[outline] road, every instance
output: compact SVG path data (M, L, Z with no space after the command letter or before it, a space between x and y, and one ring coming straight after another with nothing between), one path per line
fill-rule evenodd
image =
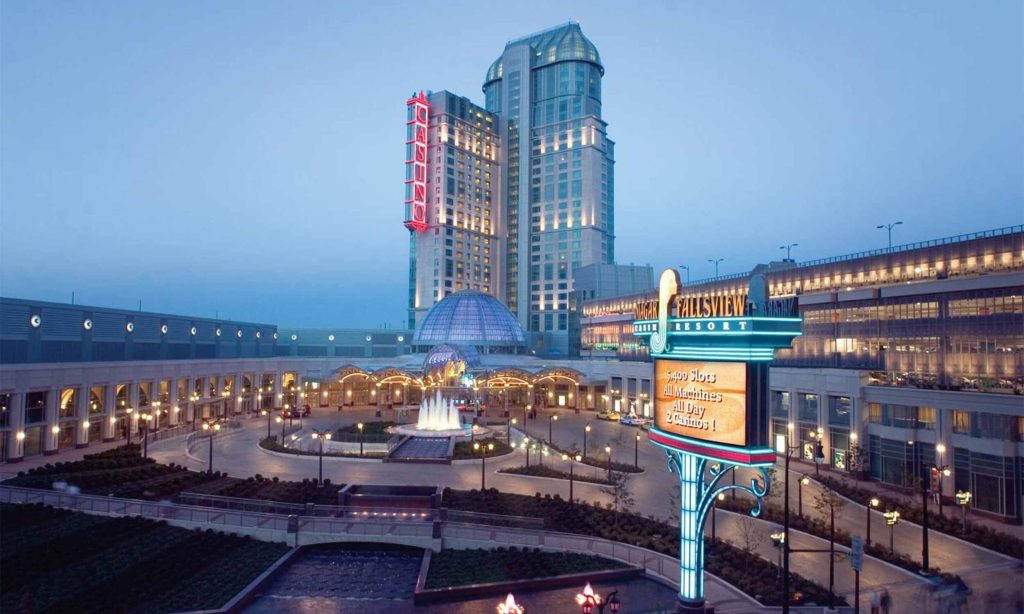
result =
M603 458L605 445L611 445L613 461L632 464L635 457L646 472L629 479L629 487L636 501L633 512L669 520L677 504L673 486L677 478L668 471L665 451L647 442L644 431L597 419L592 412L542 412L538 418L518 425L531 439L552 437L558 447L582 449L584 426L591 425L586 441L591 456ZM241 478L259 473L293 481L317 476L317 457L284 457L270 454L256 445L265 434L266 422L259 418L243 421L242 429L215 439L213 468ZM935 532L930 533L931 564L962 576L975 593L971 600L980 604L989 596L1006 590L1021 590L1019 562ZM475 461L454 463L450 466L431 466L428 472L410 464L324 458L324 476L335 483L436 485L460 489L480 488L480 465ZM898 604L921 604L920 592L927 583L911 574L866 556L861 578L862 606L873 589L887 588ZM519 449L513 454L487 461L487 486L509 493L532 495L537 492L568 497L568 481L536 479L497 473L501 468L524 465L524 453ZM776 563L779 555L766 535L779 529L776 525L760 520L746 521L732 513L717 511L717 536L738 546L745 547ZM305 421L306 428L330 428L374 420L372 409L351 410L317 409ZM204 471L207 461L205 445L198 448L196 458L187 456L180 439L150 445L150 454L160 462L174 462ZM828 586L828 554L796 553L791 556L791 570ZM894 533L896 550L920 558L920 529L903 522ZM857 534L864 523L864 508L849 503L838 515L837 525ZM853 601L853 574L847 562L841 561L835 565L836 592ZM576 482L575 497L589 501L609 501L598 485ZM827 541L791 531L793 548L827 548ZM879 513L873 515L872 536L874 540L888 540L888 529ZM821 489L814 483L804 487L804 514L819 513L810 502ZM576 464L577 473L604 474L604 469ZM568 470L559 455L548 455L543 462ZM736 474L740 484L749 479L750 471ZM795 491L790 498L796 511ZM521 423L523 414L512 411ZM522 437L513 434L514 444ZM530 464L538 461L533 453ZM710 534L710 519L705 530ZM548 419L557 413L558 420Z

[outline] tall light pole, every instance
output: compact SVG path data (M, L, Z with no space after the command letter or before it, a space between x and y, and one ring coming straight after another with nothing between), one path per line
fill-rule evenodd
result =
M553 422L557 420L558 418L557 414L553 414L549 416L549 439L548 441L549 445L553 445L553 432L552 428Z
M528 437L524 437L521 443L521 446L524 450L526 455L526 467L529 468L530 464L530 454L529 439Z
M719 258L717 259L708 259L707 262L714 264L715 270L715 278L719 278L719 266L720 262L724 261L724 258Z
M893 227L903 224L904 223L901 221L879 225L875 228L880 229L886 229L888 234L888 249L891 250L892 248L892 231Z
M360 422L357 426L360 436L360 457L364 456L364 439L363 434L364 424Z
M606 445L605 450L607 457L607 462L608 480L611 481L612 477L612 460L611 453L612 449L610 445Z
M783 245L778 248L781 250L786 250L786 261L791 260L791 248L798 246L798 243L792 243L790 244Z
M690 269L688 265L683 265L682 264L678 265L679 270L684 270L686 273L686 283L689 284L690 282Z
M319 468L318 483L321 488L324 485L323 478L323 451L324 441L332 439L332 433L328 430L314 430L311 435L314 440L318 440L319 444Z
M582 452L584 456L587 454L587 438L588 434L591 430L592 426L588 423L584 426L583 443L583 450Z
M281 442L282 448L285 444L285 421L282 416L278 416L275 421L281 425Z
M209 443L208 473L212 475L213 459L213 437L215 433L220 431L222 425L214 420L204 420L202 424L202 430L208 433Z
M261 413L267 417L267 439L271 438L271 430L272 412L267 409L263 409Z
M474 442L473 445L474 450L481 452L481 496L483 496L485 491L486 456L488 452L493 450L494 446L493 442L483 445L479 442Z

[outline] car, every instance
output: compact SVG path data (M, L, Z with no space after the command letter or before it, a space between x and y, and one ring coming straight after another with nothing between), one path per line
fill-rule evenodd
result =
M619 423L624 425L631 426L641 426L647 422L648 420L635 414L630 414L620 418Z
M653 425L653 421L649 420L648 420L641 424L640 428L645 431L649 431Z
M598 413L597 414L596 418L603 420L615 421L620 420L621 416L618 412L612 411L603 411Z

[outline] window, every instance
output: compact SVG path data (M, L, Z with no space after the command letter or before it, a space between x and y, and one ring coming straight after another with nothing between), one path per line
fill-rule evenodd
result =
M842 396L829 396L829 424L834 425L849 426L851 421L852 405L850 397Z
M798 408L799 410L798 417L800 421L811 422L816 424L818 420L818 395L813 393L799 393L798 398Z
M771 391L771 415L777 417L788 418L790 407L790 393L787 391Z
M971 412L958 410L953 410L952 415L952 429L954 433L970 434L971 430Z

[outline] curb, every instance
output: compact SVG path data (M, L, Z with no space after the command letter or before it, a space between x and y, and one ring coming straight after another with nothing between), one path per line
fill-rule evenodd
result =
M568 483L570 479L564 478L555 478L543 476L537 476L527 475L505 472L499 470L492 473L519 478L536 479ZM573 484L583 484L598 487L604 487L611 486L608 484L598 483L574 479Z

